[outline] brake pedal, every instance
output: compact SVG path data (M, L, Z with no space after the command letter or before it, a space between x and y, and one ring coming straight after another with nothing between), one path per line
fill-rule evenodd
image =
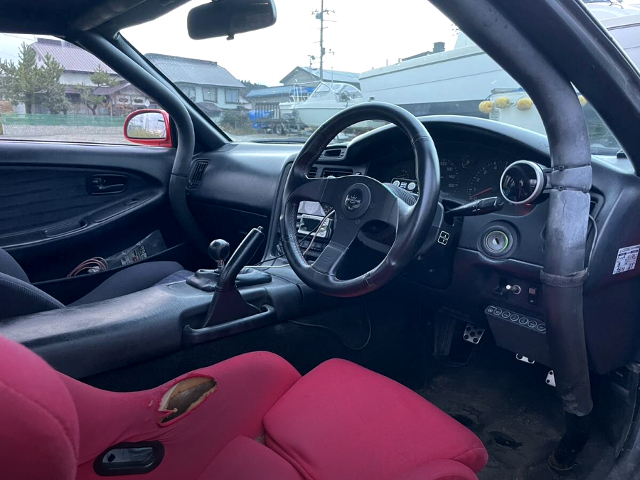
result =
M477 327L471 324L467 324L464 331L463 335L463 339L468 342L474 344L478 344L485 333L485 329Z

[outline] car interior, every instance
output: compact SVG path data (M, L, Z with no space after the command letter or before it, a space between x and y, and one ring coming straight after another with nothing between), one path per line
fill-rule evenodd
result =
M31 0L23 3L3 2L0 31L51 36L85 50L158 103L129 113L122 134L129 144L0 139L0 407L0 479L93 479L108 476L148 479L408 480L547 479L640 479L640 431L638 393L640 382L640 283L635 265L639 250L640 140L632 123L640 117L640 72L581 0L430 0L527 91L540 114L546 134L481 117L440 114L416 116L398 105L369 98L340 110L302 140L234 140L120 32L166 15L189 2L154 0ZM278 24L278 0L217 0L189 8L187 28L191 39L233 38ZM592 153L584 110L576 91L587 97L621 147L613 159ZM161 125L162 135L135 136L143 120ZM381 122L354 138L342 136L348 128L372 121Z

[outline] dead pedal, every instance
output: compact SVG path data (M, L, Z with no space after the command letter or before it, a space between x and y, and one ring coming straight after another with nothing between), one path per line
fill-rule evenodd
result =
M516 358L517 360L531 365L535 364L535 360L531 359L528 357L524 355L520 354L516 354Z
M473 344L479 344L480 341L485 332L485 329L477 327L471 324L467 324L464 331L463 336L463 340Z

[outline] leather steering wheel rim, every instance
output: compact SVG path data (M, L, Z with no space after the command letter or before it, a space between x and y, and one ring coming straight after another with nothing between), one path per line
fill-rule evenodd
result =
M408 111L395 105L379 102L369 102L350 107L338 113L317 129L307 141L293 163L284 187L282 214L280 220L284 251L291 267L301 280L313 289L330 296L351 297L362 295L380 288L400 272L416 255L426 240L437 208L440 188L439 160L433 141L424 125ZM310 179L307 174L332 139L346 128L366 120L382 120L393 124L405 133L411 142L414 155L420 195L415 205L409 206L382 183L368 176L354 175L337 178ZM385 258L373 269L353 279L339 280L335 272L361 228L374 219L396 227L396 238ZM326 203L334 208L334 227L330 242L312 265L307 263L298 244L296 222L299 203L305 200Z

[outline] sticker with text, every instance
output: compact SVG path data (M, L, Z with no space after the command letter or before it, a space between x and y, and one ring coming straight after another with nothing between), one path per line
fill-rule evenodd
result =
M618 252L613 272L614 275L632 270L635 268L639 252L640 252L640 245L636 245L618 249Z

